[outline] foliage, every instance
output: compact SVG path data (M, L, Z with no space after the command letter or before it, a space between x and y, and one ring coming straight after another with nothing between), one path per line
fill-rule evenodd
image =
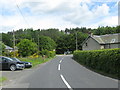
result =
M21 40L17 45L18 49L19 52L18 52L20 56L26 57L24 56L29 56L37 52L37 47L36 43L32 42L33 41L26 39Z
M76 34L77 34L77 41L78 49L81 49L82 48L81 44L87 37L89 35L81 32L76 32L76 33L68 34L66 34L60 37L57 42L58 45L57 46L56 53L61 54L68 51L72 51L76 50Z
M53 28L47 29L41 29L33 30L33 28L21 29L17 30L14 32L15 34L15 40L16 46L22 39L26 39L31 40L37 44L38 44L38 40L40 44L39 49L41 50L43 49L41 48L46 49L51 51L53 48L53 46L55 50L56 48L56 53L61 54L69 50L69 51L73 52L76 48L76 43L75 45L76 39L76 33L77 33L78 49L81 50L81 44L86 37L91 33L93 33L95 35L100 35L109 34L120 33L120 26L113 27L107 26L105 27L99 27L95 29L83 27L69 28L64 29L66 30L61 30ZM7 33L2 33L2 40L4 44L12 47L13 46L13 32L9 32ZM48 37L52 39L52 41L50 39L46 38L47 37ZM45 41L40 40L38 39L42 39ZM56 45L54 45L54 43L55 41ZM53 44L51 43L52 42L53 42ZM57 44L57 47L56 46Z
M34 67L38 65L46 62L52 59L50 58L45 58L43 61L42 57L37 57L39 58L18 58L22 61L31 62L33 66Z
M0 83L5 81L6 80L8 79L4 77L0 77Z
M11 35L9 34L2 33L2 40L4 44L12 47L13 45L12 39L13 39Z
M56 44L53 39L49 38L51 37L44 36L40 36L39 39L39 50L41 51L42 50L46 50L51 51L55 49L56 48Z
M108 49L104 50L100 50L84 51L75 51L73 57L74 55L74 59L78 62L84 65L93 69L101 71L106 73L111 74L117 77L118 77L118 73L120 72L120 49Z
M13 51L9 53L9 56L12 57L18 57L19 55L18 51L16 50L17 51Z
M5 47L4 42L3 44L0 40L0 54L1 56L4 52L5 51Z
M40 56L36 53L32 54L34 55L29 56L29 58L38 58Z
M49 58L52 57L56 56L55 55L55 51L42 50L41 52L40 50L40 54L43 58L45 56Z

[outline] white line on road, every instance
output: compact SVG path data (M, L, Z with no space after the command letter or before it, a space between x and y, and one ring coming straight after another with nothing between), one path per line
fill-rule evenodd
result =
M67 87L68 88L70 89L68 90L73 90L66 80L65 79L62 74L60 75L63 81Z
M64 56L60 61L59 63L61 63L64 58Z
M58 66L58 70L60 70L60 63Z
M63 60L60 60L60 64L62 61Z

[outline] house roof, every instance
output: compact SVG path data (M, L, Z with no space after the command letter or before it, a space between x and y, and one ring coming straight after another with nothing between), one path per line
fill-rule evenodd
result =
M91 37L92 38L98 42L100 44L106 44L115 43L119 43L120 41L120 33L116 34L111 34L101 35L97 36L99 35L93 35L88 37L82 44L83 45L88 39L89 38Z
M6 45L5 44L5 49L9 50L13 50L14 49L10 47Z

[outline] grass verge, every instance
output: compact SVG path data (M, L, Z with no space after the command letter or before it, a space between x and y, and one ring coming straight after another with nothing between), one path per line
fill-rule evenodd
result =
M46 58L44 59L40 57L37 58L18 58L22 61L31 62L33 66L31 67L34 67L38 65L46 62L54 58Z
M8 79L4 77L0 77L0 83L4 82L4 81Z

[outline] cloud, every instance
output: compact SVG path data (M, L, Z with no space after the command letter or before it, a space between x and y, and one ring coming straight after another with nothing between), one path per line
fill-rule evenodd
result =
M85 24L92 22L97 19L103 17L107 16L109 13L109 8L106 4L102 4L102 6L98 6L95 8L91 10L89 8L87 5L88 4L82 4L82 5L77 7L74 12L67 15L65 15L64 19L65 17L65 20L72 22L70 23L81 24L87 23Z
M100 22L98 23L100 27L101 26L114 26L118 25L118 16L112 16L108 17L104 19Z
M112 5L113 7L111 8L108 4L103 2L103 3L99 5L94 2L96 1L92 0L52 0L8 0L1 0L0 3L0 7L3 6L2 8L4 8L4 16L0 15L0 21L2 21L2 25L0 22L0 26L5 27L2 31L5 30L5 32L8 28L8 31L12 29L28 28L32 28L31 27L36 29L41 28L57 28L61 29L77 27L81 27L83 26L95 28L99 26L100 25L117 25L116 21L117 19L117 13L113 11L116 9L116 5ZM21 11L21 12L19 10L17 6L15 5L18 5ZM6 13L9 11L10 13ZM11 12L13 14L10 14ZM112 22L110 21L111 19L112 21ZM22 12L22 14L20 13Z

